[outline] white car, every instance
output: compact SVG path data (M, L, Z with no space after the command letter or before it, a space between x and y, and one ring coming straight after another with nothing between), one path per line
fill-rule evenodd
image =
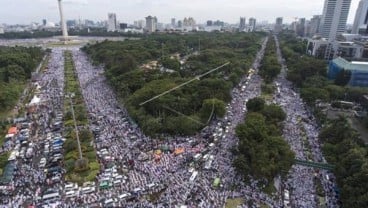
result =
M39 165L39 168L44 168L46 165L46 158L42 157L44 158L41 158Z
M65 196L67 198L71 198L79 196L77 195L79 194L75 191L72 190L67 192L66 191Z

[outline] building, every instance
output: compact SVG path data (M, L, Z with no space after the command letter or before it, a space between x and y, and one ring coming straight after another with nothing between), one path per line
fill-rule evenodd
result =
M178 28L182 28L183 24L181 20L178 20Z
M123 30L127 29L128 28L128 24L126 23L120 23L119 26L120 29Z
M155 32L156 32L157 26L157 18L155 17L149 16L147 17L146 18L146 32L150 33Z
M296 25L296 29L295 31L298 36L303 37L305 36L306 30L305 32L306 24L306 19L304 18L299 18L299 20L297 24Z
M176 26L176 20L177 19L173 18L171 20L171 25L174 29Z
M346 24L350 7L351 3L351 0L325 0L320 26L320 33L322 37L327 39L331 42L335 41L338 34L341 34L345 32Z
M0 34L4 34L5 32L4 33L4 28L0 26Z
M352 29L351 33L356 34L358 34L362 28L365 32L366 33L368 21L368 0L361 0L359 3L356 13Z
M212 20L208 20L207 22L207 26L212 26L213 25L213 21Z
M246 18L244 17L240 17L240 19L239 30L242 31L246 28Z
M368 62L358 62L354 61L350 62L340 57L336 58L329 62L328 77L330 79L336 79L339 74L344 70L350 72L350 78L348 84L349 85L351 86L368 87Z
M315 35L319 33L319 31L321 19L322 16L320 15L314 15L311 19L309 23L309 37L313 37Z
M254 31L256 27L256 19L254 18L249 18L248 22L249 20L249 26L252 32L253 31Z
M46 26L47 22L47 20L45 19L42 20L42 25L45 26Z
M117 30L117 25L116 14L114 13L109 13L108 15L107 30L109 32L113 32Z
M276 23L274 27L274 32L277 33L281 32L283 27L282 24L283 26L283 19L282 17L278 17L277 19L276 17Z

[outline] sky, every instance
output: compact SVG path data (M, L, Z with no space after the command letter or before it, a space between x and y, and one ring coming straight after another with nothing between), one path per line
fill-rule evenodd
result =
M132 23L136 20L144 19L147 15L157 16L158 22L169 23L171 18L182 19L185 17L193 17L197 23L204 23L208 20L221 20L230 23L239 23L239 17L255 17L258 22L263 21L274 22L276 17L283 17L286 23L293 21L295 17L303 17L310 19L313 15L322 13L324 0L221 0L63 0L65 17L67 20L72 19L88 19L96 21L107 20L107 13L111 12L116 13L118 22ZM0 23L13 24L28 24L32 22L37 22L41 23L43 18L53 22L59 22L59 16L57 0L0 0ZM348 23L352 23L355 15L359 0L352 0L349 14Z

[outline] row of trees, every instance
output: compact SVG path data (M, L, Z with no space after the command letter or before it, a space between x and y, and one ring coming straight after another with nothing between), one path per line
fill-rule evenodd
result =
M32 71L34 70L41 61L44 55L44 51L40 48L36 47L0 47L0 108L5 112L7 111L15 105L23 89L25 83L31 76Z
M230 89L239 82L241 77L246 73L260 46L260 41L264 34L253 33L245 34L234 34L198 33L191 35L163 34L144 37L139 40L126 40L122 42L114 42L106 41L92 45L88 45L82 49L89 55L95 64L104 64L106 69L106 76L120 98L124 98L125 104L130 114L148 135L169 134L193 134L203 127L210 118L223 116L225 111L225 103L231 101ZM142 106L139 104L161 93L225 63L230 61L230 64L198 81L192 83ZM139 67L154 60L158 60L160 65L171 70L167 71L159 70L159 67L148 69ZM177 58L173 58L173 54L178 54L183 63L182 65ZM199 41L201 50L199 52Z
M266 105L264 100L260 98L255 98L248 101L246 105L247 106L248 112L244 123L239 124L236 129L236 134L239 139L239 144L237 150L235 151L236 157L234 161L234 165L238 172L242 174L245 180L248 180L250 176L263 181L266 186L271 185L274 178L278 175L285 176L294 162L294 153L290 150L290 146L285 141L282 137L282 123L285 119L286 115L280 107L274 104Z
M76 122L79 128L79 137L84 160L79 160L77 137L74 127L74 123L73 119L71 106L69 98L65 98L64 103L64 113L65 111L64 122L65 131L64 133L66 140L64 144L64 161L66 172L67 170L66 176L67 180L80 183L87 181L93 181L98 173L99 171L99 164L97 161L97 157L95 149L91 144L93 141L93 135L88 128L87 112L84 100L82 95L73 60L72 59L72 54L69 50L64 53L65 65L64 63L65 71L65 88L64 90L66 95L75 95L72 99Z
M269 38L265 51L264 57L262 60L259 72L260 76L263 78L266 83L271 83L276 76L280 73L281 69L281 67L279 63L278 62L277 56L276 45L274 37L270 34Z
M327 161L335 166L334 172L337 179L337 183L339 188L340 197L343 207L349 207L353 208L366 207L368 203L368 185L367 187L368 179L368 156L367 152L368 148L362 142L357 133L350 126L347 119L340 117L339 119L332 121L321 130L320 138L324 144L322 149Z

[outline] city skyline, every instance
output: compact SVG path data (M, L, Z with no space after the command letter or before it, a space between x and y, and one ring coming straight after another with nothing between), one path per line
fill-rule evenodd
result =
M144 19L147 15L158 16L159 22L170 23L172 18L179 20L190 15L199 23L204 23L208 20L218 19L230 23L239 23L239 17L255 17L259 22L266 21L270 23L274 23L276 17L283 17L285 23L289 23L293 21L295 17L310 19L313 15L322 14L324 0L278 0L272 1L264 0L260 0L256 2L247 2L243 0L232 0L228 1L220 0L204 0L199 2L179 0L174 2L167 0L158 0L154 2L147 0L142 0L127 2L123 2L116 0L108 0L104 1L98 0L64 0L65 19L91 19L96 21L107 20L107 13L116 13L118 21L133 23L134 20ZM36 0L32 1L24 0L3 0L0 9L0 23L13 24L28 24L32 22L42 22L43 18L53 22L59 22L59 16L56 0ZM349 25L353 23L359 0L352 0L348 20ZM223 11L219 13L219 7ZM13 11L20 11L16 13Z

